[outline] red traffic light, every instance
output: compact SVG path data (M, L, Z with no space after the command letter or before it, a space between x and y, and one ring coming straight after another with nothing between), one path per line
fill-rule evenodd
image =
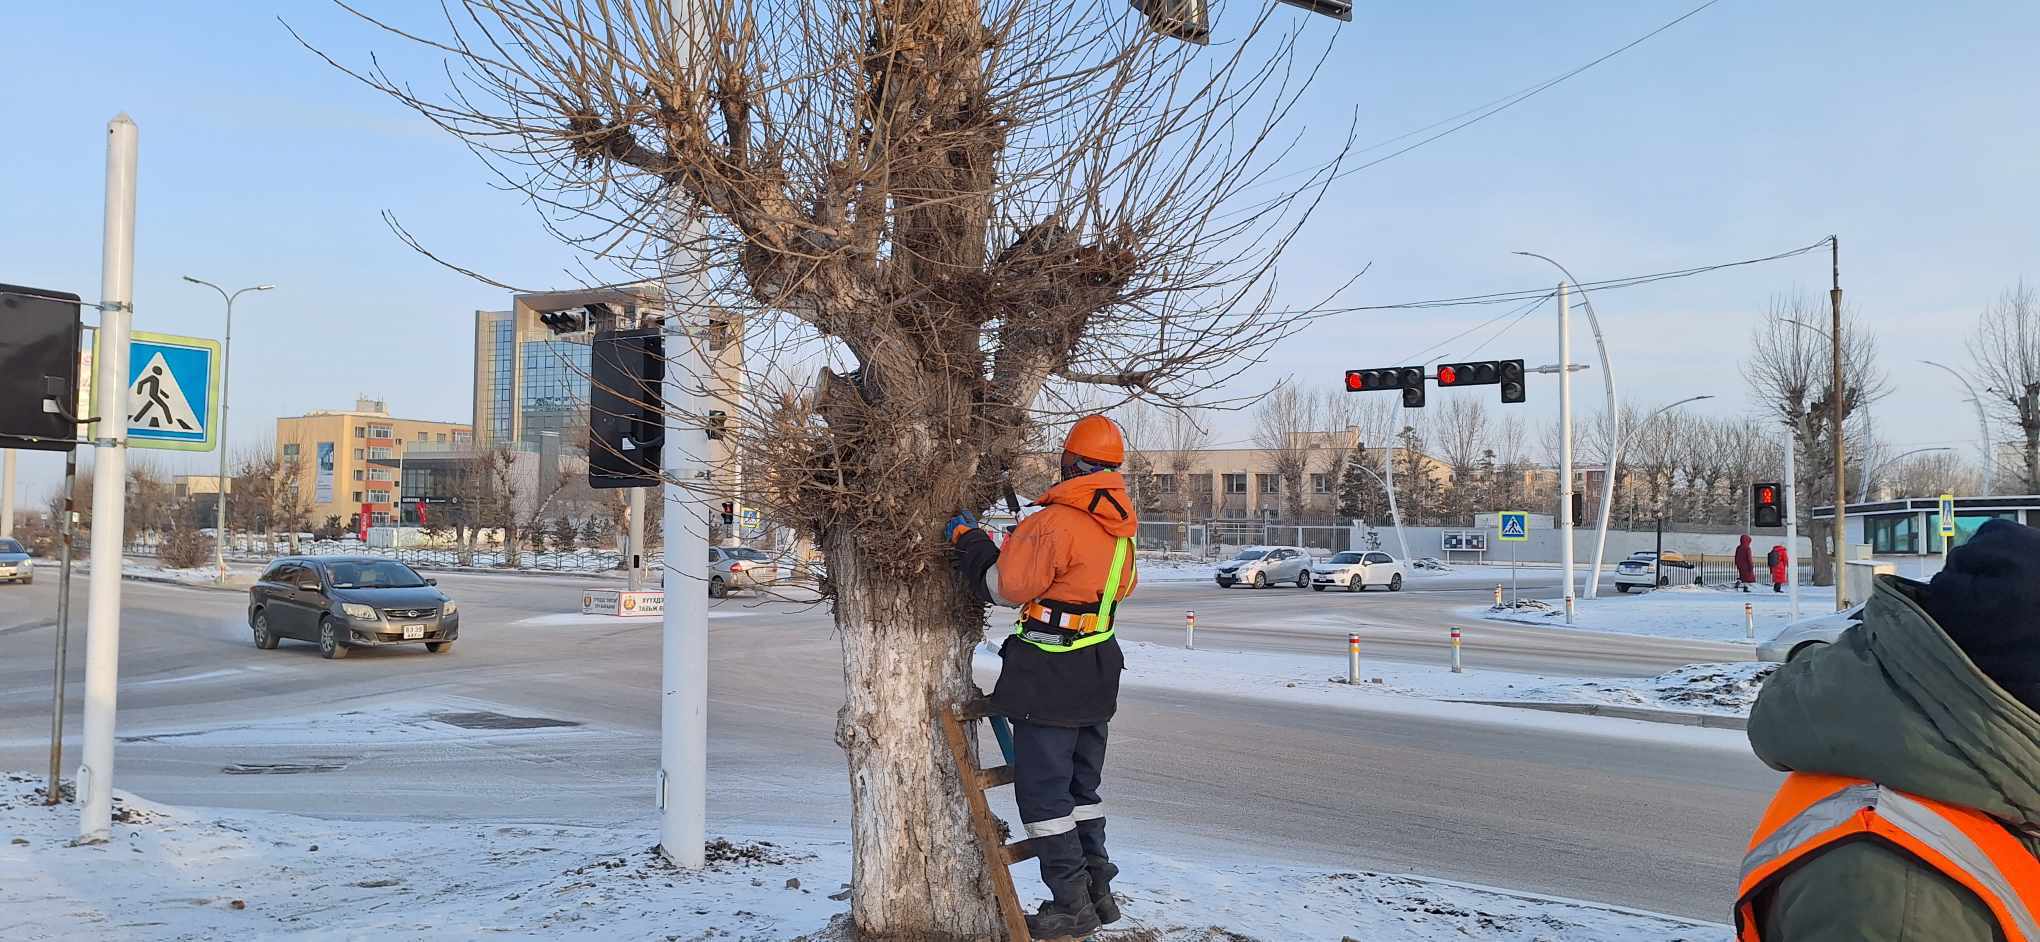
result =
M1458 374L1456 369L1451 366L1440 366L1437 371L1437 381L1442 386L1448 386L1455 385L1458 379Z
M1345 383L1347 391L1361 391L1366 388L1364 372L1356 370L1345 371Z
M1769 486L1760 486L1758 489L1757 499L1759 504L1767 506L1775 504L1777 500L1775 489Z

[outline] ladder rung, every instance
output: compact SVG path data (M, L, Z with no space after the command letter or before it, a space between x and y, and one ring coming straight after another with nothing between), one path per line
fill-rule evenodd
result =
M982 790L1014 784L1015 778L1014 771L1011 765L1002 765L996 767L979 769L977 773L977 785Z
M1034 859L1039 855L1032 839L1030 838L1004 845L1009 866Z

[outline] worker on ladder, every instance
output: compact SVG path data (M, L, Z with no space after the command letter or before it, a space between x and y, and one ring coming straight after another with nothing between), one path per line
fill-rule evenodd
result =
M1124 462L1124 442L1117 425L1102 415L1089 415L1076 422L1066 437L1060 463L1061 480L1034 503L1038 506L997 548L968 512L951 519L947 529L965 586L982 601L1018 608L1021 616L1000 650L1004 664L991 698L995 710L1012 720L1016 800L1025 830L1038 854L1042 879L1052 897L1026 920L1035 939L1082 936L1121 916L1109 884L1118 872L1106 853L1104 812L1099 793L1107 741L1107 724L1114 714L1124 658L1113 632L1114 606L1136 586L1133 538L1138 524L1119 466Z

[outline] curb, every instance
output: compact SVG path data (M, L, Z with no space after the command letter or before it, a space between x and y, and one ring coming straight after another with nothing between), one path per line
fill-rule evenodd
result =
M1720 729L1747 730L1747 719L1741 716L1656 709L1605 704L1525 701L1453 700L1455 702L1601 717L1625 719L1667 724Z

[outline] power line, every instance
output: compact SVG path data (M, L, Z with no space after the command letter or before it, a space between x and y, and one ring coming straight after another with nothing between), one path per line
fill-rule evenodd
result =
M1555 295L1556 291L1547 291L1544 295L1532 299L1520 308L1511 310L1474 326L1437 344L1406 357L1402 358L1399 362L1409 363L1451 344L1488 326L1513 316L1519 320L1533 312L1547 300Z

